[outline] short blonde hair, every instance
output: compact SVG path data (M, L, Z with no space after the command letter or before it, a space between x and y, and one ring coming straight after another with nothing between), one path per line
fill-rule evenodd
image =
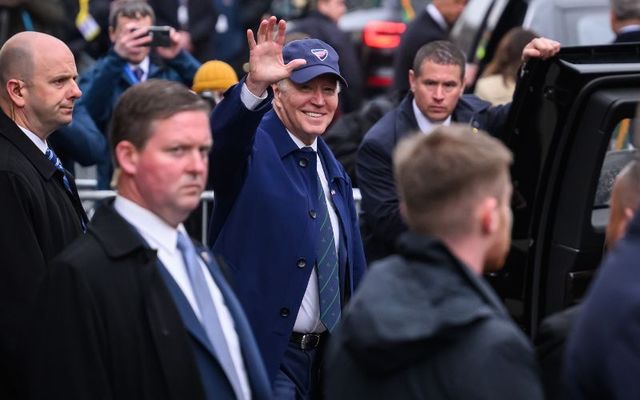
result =
M417 133L404 140L397 146L394 156L394 169L396 184L400 200L403 204L407 225L415 232L441 237L463 234L471 228L472 214L476 204L484 197L493 196L500 200L509 183L509 167L512 162L512 154L503 143L482 131L475 133L469 125L453 124L449 126L440 126L428 135Z

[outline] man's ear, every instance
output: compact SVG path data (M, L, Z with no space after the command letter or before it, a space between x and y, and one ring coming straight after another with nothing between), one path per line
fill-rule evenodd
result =
M498 200L494 197L486 197L480 201L480 203L478 206L477 211L479 218L481 230L483 234L491 235L498 229L499 223L499 219Z
M116 145L115 150L115 158L123 173L130 175L134 175L136 173L139 160L139 152L131 142L127 141L121 141Z
M24 87L23 82L17 79L10 79L6 85L6 90L11 101L13 103L20 108L24 107L26 103L23 91Z
M634 210L628 207L624 207L623 212L623 217L619 225L620 233L619 237L622 237L626 232L629 224L633 218L635 214Z
M416 78L413 69L410 69L408 73L408 77L410 86L411 93L415 91L415 80Z
M116 39L116 34L115 30L113 26L109 26L108 30L109 38L111 43L115 43Z

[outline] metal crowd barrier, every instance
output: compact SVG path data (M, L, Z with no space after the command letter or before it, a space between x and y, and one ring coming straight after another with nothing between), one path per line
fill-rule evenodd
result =
M112 190L95 190L96 184L95 179L77 179L76 184L78 188L78 193L86 212L91 219L96 203L105 199L116 196L116 192ZM208 203L213 203L214 197L213 191L204 191L201 196L201 229L202 234L200 239L202 243L207 243L207 238L209 215L209 210ZM361 194L359 188L353 188L353 194L357 213L359 216L360 208Z

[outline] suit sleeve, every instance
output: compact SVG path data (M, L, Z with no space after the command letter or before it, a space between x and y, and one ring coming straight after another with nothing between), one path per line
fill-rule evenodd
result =
M240 95L245 77L239 83L225 92L224 99L214 108L210 122L214 143L209 158L212 187L216 196L216 212L212 217L210 225L210 245L214 243L218 233L232 207L235 200L243 185L256 132L264 113L271 109L271 94L254 110L247 109L242 102Z
M105 361L107 352L105 334L107 328L100 321L94 296L82 275L65 261L53 261L49 274L39 294L38 307L38 323L36 344L38 362L34 366L34 381L38 385L32 385L33 398L91 399L113 399Z
M397 237L408 229L400 216L398 197L394 181L390 149L383 148L381 144L372 140L365 140L359 150L357 157L357 170L358 182L362 195L362 205L365 221L372 230L374 236L390 246L394 246Z

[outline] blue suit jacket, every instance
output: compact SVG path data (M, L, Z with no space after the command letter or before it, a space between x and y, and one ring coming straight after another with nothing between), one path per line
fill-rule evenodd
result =
M627 233L607 255L583 302L582 308L567 341L565 360L565 381L570 399L640 399L640 380L637 375L640 370L640 269L638 263L640 255L640 213L636 213Z
M235 399L232 387L217 360L201 326L181 290L140 235L108 204L97 209L86 235L72 243L54 262L42 294L42 314L38 321L43 325L36 331L42 334L38 343L37 383L30 385L36 398L93 399ZM270 399L272 394L269 381L248 323L239 304L212 258L207 256L209 270L220 291L233 318L254 399Z
M315 165L306 152L301 151L288 135L284 126L270 106L270 97L254 111L246 109L239 98L243 81L226 93L223 101L215 108L211 122L215 143L211 158L211 165L216 201L210 229L210 236L215 254L223 257L234 275L236 292L251 323L271 380L278 370L309 280L315 258L316 229L310 211L317 207L315 192L317 175ZM346 261L344 270L340 270L343 301L353 292L366 269L350 180L322 139L318 139L318 151L323 160L332 195L333 203L341 224L341 241L345 244Z

